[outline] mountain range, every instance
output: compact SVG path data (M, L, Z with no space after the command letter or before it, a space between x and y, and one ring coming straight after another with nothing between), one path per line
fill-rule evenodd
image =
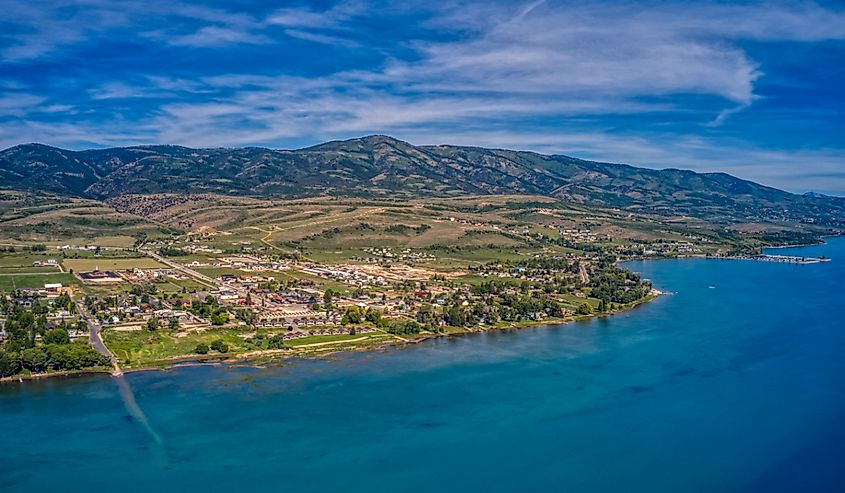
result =
M286 198L333 195L407 198L496 194L535 194L583 204L663 215L677 215L726 220L802 221L841 226L845 217L845 198L808 194L794 194L721 173L700 173L676 169L656 170L625 165L590 161L561 155L545 155L531 152L443 145L417 146L386 136L376 135L342 141L334 141L298 150L277 150L259 147L194 149L180 146L158 145L72 151L40 144L24 144L0 151L0 188L42 192L103 200L129 194L182 193L194 194L207 193L274 198Z

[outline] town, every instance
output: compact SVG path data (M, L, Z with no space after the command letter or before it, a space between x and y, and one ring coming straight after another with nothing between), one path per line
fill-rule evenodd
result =
M82 247L83 258L68 254L70 247L22 249L17 256L31 261L32 278L46 268L58 271L66 282L47 282L40 286L13 286L2 297L1 341L4 345L0 368L5 376L84 368L87 364L58 365L51 363L58 332L65 344L90 342L101 354L85 351L88 361L112 370L167 364L194 358L312 354L331 350L365 348L414 341L434 336L530 324L558 322L623 309L655 295L649 283L615 265L616 258L600 253L577 252L558 255L536 255L479 263L459 272L439 271L416 263L436 260L434 252L367 248L351 262L324 264L305 259L269 253L266 248L235 255L221 253L201 260L185 258L164 241L121 251Z

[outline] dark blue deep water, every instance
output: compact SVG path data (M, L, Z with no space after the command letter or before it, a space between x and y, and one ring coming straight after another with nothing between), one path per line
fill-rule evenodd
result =
M344 354L327 361L304 361L267 369L200 367L130 374L125 378L149 424L129 409L116 379L100 376L0 385L0 490L35 492L107 491L114 492L264 491L493 492L561 491L582 492L845 492L845 238L802 250L802 254L832 256L833 262L803 266L741 261L673 260L630 263L669 295L623 315L583 323L431 341L411 348L364 354Z

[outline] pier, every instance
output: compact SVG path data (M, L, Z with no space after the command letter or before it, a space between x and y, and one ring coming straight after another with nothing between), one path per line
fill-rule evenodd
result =
M780 263L797 264L805 265L806 264L812 264L824 262L828 262L832 259L825 257L808 257L781 255L761 254L759 255L734 257L738 259Z

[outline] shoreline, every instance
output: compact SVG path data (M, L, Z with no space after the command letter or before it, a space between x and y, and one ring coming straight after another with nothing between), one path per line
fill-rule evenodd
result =
M331 350L331 346L324 346L330 350L325 352L314 351L295 354L295 348L266 350L237 354L222 354L206 356L181 356L169 362L163 361L161 367L154 364L135 368L123 368L122 374L151 371L167 371L181 367L221 365L235 366L239 363L245 367L260 368L267 363L281 364L297 359L322 359L345 352L369 352L387 349L391 347L399 349L422 343L431 339L455 337L497 331L518 330L548 326L559 326L589 320L609 317L635 309L658 298L666 293L653 288L650 295L613 311L583 315L575 315L560 319L549 319L538 321L513 322L502 326L483 326L456 332L424 334L413 338L407 338L403 341L395 340L371 346L344 348L337 350ZM122 377L112 373L112 369L104 367L79 370L13 376L0 378L0 384L49 379L60 377L77 377L102 374L118 378Z
M130 373L146 371L165 371L183 366L217 365L221 364L230 365L242 363L246 366L256 367L263 362L282 362L295 359L310 359L323 358L343 352L367 352L393 347L400 348L413 344L418 344L433 338L460 336L494 331L517 330L555 325L562 325L597 318L607 317L634 309L667 293L654 289L649 296L612 311L585 315L574 315L560 319L551 319L514 322L499 326L478 326L453 332L425 334L410 338L396 336L393 341L359 347L344 347L333 351L331 342L313 351L296 352L296 348L251 351L247 353L203 355L181 355L168 360L157 361L145 366L122 369L122 373ZM75 377L100 374L109 374L114 377L122 376L114 373L113 368L102 367L77 370L30 374L24 375L20 374L0 378L0 385L6 383L48 379L58 377ZM715 256L704 254L657 256L638 256L616 261L617 265L635 261L679 260L686 259L730 260L755 260L750 258L738 256ZM761 247L761 251L765 249L805 248L825 245L827 238L845 237L845 235L824 235L818 243L770 246ZM340 341L339 345L350 341ZM323 352L323 347L329 350Z

